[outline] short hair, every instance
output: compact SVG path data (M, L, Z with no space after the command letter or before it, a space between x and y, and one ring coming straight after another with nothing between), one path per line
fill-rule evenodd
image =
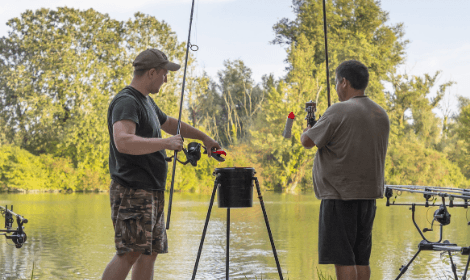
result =
M348 80L353 88L359 90L364 90L368 86L369 78L369 74L368 69L365 65L360 62L356 60L349 60L341 63L336 69L336 74L339 79L346 78L344 79Z
M138 70L134 69L134 76L137 77L142 77L144 74L152 69L154 69L158 72L160 70L165 68L162 67L155 67L157 68L143 69Z

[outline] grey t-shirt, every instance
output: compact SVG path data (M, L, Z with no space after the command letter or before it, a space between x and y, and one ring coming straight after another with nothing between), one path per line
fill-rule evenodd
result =
M315 196L319 199L338 199L343 200L383 198L384 180L384 168L390 127L388 115L383 108L365 96L358 96L345 101L332 105L312 128L305 133L315 144L318 148L315 158L312 172L313 176Z
M141 155L133 155L121 153L117 150L113 136L113 124L118 121L123 120L130 120L137 124L135 135L146 138L161 138L161 125L165 123L167 119L167 115L161 111L151 97L145 96L132 87L127 86L114 97L108 108L108 127L110 142L109 167L111 178L124 187L139 189L164 191L167 177L167 169L166 154L165 150L158 151L153 153Z

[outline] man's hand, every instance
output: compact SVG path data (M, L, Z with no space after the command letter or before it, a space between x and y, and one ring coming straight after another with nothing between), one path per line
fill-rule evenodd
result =
M168 146L167 150L172 150L181 151L183 148L183 139L181 135L179 134L168 138L166 138Z
M207 150L208 156L211 157L211 153L213 149L214 148L218 149L222 149L218 143L216 141L209 137L207 137L203 140L203 144Z

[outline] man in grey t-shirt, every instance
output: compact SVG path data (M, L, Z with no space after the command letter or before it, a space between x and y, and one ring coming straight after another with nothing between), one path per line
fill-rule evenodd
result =
M307 127L301 137L302 146L309 149L316 145L318 149L316 154L312 171L315 194L317 198L322 200L320 209L319 230L319 264L335 264L337 279L352 279L356 280L370 279L370 270L369 263L372 241L372 227L376 209L375 199L383 197L384 175L384 169L389 133L389 119L384 109L364 95L369 79L368 68L358 61L350 60L340 64L336 70L336 89L340 102L333 105L326 110L324 114L313 127Z

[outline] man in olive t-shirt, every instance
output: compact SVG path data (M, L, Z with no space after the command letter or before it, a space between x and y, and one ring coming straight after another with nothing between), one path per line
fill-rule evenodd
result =
M319 264L335 264L337 279L341 280L348 279L359 280L370 279L370 272L369 261L372 243L372 228L376 208L375 199L383 197L385 159L387 150L389 133L389 119L384 109L364 95L369 79L368 68L361 63L351 59L340 64L336 70L336 89L340 102L329 107L313 127L307 127L301 137L301 141L304 147L310 150L314 145L318 147L314 162L313 171L314 190L317 198L322 200L320 208L319 229Z
M177 135L178 120L166 115L149 96L150 93L157 93L162 85L167 82L168 71L175 71L179 69L180 65L170 62L164 53L156 49L147 49L139 54L133 62L134 70L134 76L131 84L119 92L110 103L108 111L108 128L110 139L109 169L112 181L110 187L111 214L115 233L116 254L104 271L102 279L124 280L132 267L132 279L153 279L155 259L159 253L167 253L168 249L163 207L167 167L165 150L183 150L183 137L201 140L206 148L210 158L212 149L221 149L218 143L206 134L181 121L180 131L181 135ZM174 136L163 139L161 135L161 129ZM164 275L157 278L164 279Z

